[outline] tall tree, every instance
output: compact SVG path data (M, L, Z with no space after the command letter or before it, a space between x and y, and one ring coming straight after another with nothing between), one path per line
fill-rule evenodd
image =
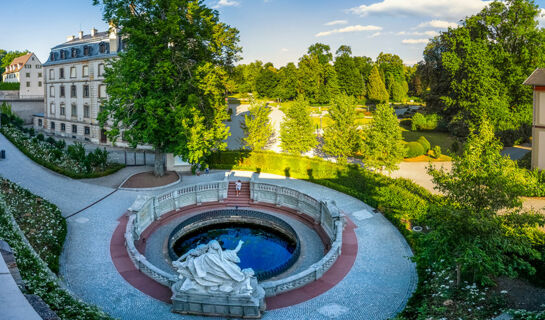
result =
M312 45L308 48L307 54L308 53L309 55L313 55L317 57L320 64L327 64L332 61L333 57L332 53L330 51L331 49L329 45L326 45L321 43L317 43Z
M263 103L252 102L252 103L249 109L249 114L244 116L244 122L241 126L245 134L245 138L243 138L244 145L251 150L259 151L263 150L273 142L274 136L274 129L270 121L270 117L271 109Z
M369 77L369 82L367 87L368 91L368 99L374 102L383 103L388 101L389 95L379 73L378 69L375 64L371 70Z
M314 130L310 116L310 106L303 96L299 96L297 100L290 105L286 113L285 118L280 131L281 146L283 150L289 153L298 154L305 153L317 146L317 139L314 133Z
M364 129L363 136L363 141L361 151L365 165L381 169L385 168L388 172L398 169L398 165L404 157L405 151L405 146L403 141L402 132L393 108L388 104L379 104L373 114L373 122L368 128Z
M279 81L279 77L277 71L274 67L272 63L267 63L258 75L255 81L256 90L260 97L276 98L276 89Z
M354 60L351 56L351 47L343 45L336 52L337 55L334 64L337 76L340 91L345 94L360 98L364 95L364 85L358 69L355 64Z
M286 66L281 68L279 72L279 82L276 88L276 96L284 100L291 100L297 97L298 81L297 68L294 63L290 62Z
M356 114L355 109L355 103L354 98L343 94L333 97L329 110L329 114L334 123L325 129L323 151L329 155L337 157L341 162L345 161L347 156L352 156L358 148L359 136L355 119Z
M225 95L226 70L238 59L238 31L219 21L218 11L209 9L199 0L166 0L160 1L134 0L94 0L95 5L102 3L104 19L120 28L120 35L124 42L124 51L111 61L105 75L108 97L99 116L100 125L111 128L106 132L111 141L115 141L122 132L131 145L150 144L155 148L155 175L164 175L164 152L171 152L192 163L199 163L210 152L227 147L225 141L229 134L228 128L222 122L228 118L224 99Z

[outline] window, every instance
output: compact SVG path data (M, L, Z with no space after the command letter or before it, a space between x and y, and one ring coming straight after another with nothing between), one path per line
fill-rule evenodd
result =
M88 77L89 75L89 70L88 65L84 65L82 68L82 77Z
M27 78L30 78L30 73L27 73L25 74Z
M51 103L50 106L50 113L53 114L55 113L55 107L54 103Z
M65 123L61 123L60 127L60 131L64 132L65 130L66 132L66 127Z
M50 69L49 72L49 79L52 80L55 78L55 74L53 69Z
M77 125L72 125L72 133L77 133Z
M85 104L84 107L84 118L89 118L90 116L90 109L89 105Z
M61 67L59 70L59 77L60 79L64 79L64 68Z
M25 69L31 69L32 66L30 64L26 64L25 67Z
M71 56L72 58L76 58L77 56L77 50L76 48L72 48L71 51Z
M90 135L90 127L86 126L85 128L84 126L84 134L86 135Z
M106 98L106 85L100 85L99 88L99 98Z
M71 98L76 98L77 96L76 86L74 85L72 85L71 88Z
M42 65L36 65L36 69L41 69L42 67Z
M71 107L71 115L72 117L76 117L77 115L77 108L76 104L72 104Z
M76 66L75 68L74 66L70 68L70 78L76 78Z
M98 65L98 75L101 76L104 74L104 63L103 65L102 63Z
M42 83L40 80L38 83L38 87L42 87Z
M36 59L33 57L30 59L33 61Z
M51 129L54 130L55 130L55 122L51 122Z
M84 98L88 98L89 96L89 85L83 85L83 96Z
M102 41L99 45L99 52L102 53L106 53L106 44L103 42Z
M54 86L50 86L50 97L54 97L55 95L55 90Z
M66 104L62 103L60 105L60 115L64 116L65 114L65 105Z
M42 72L38 73L38 77L41 78L42 77L42 73L40 73Z
M26 83L26 87L30 87L30 82L27 81Z
M65 59L66 58L66 54L64 50L60 50L60 57L61 59Z
M55 61L55 53L51 52L50 56L50 60L53 61Z
M38 119L38 126L41 127L43 126L43 120L42 119Z
M65 97L65 87L61 85L60 88L60 97Z
M88 46L84 46L84 55L86 56L90 55L90 47Z

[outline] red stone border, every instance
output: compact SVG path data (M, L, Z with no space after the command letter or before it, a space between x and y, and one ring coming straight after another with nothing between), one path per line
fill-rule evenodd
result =
M347 223L343 232L343 242L340 256L327 272L318 280L297 289L271 297L266 298L267 311L290 306L304 302L320 295L332 288L346 276L354 264L358 249L357 238L354 230L357 226L346 216ZM167 303L171 303L170 299L172 294L171 289L160 284L137 269L128 254L125 244L124 234L128 218L127 213L118 219L120 223L113 234L110 245L110 252L113 263L120 274L129 284L153 298ZM144 252L145 246L145 239L159 227L168 223L181 214L194 213L201 211L208 211L214 209L225 208L225 204L213 203L206 205L185 207L181 210L169 213L146 229L142 234L143 241L138 241L137 247L140 252ZM294 215L295 210L259 204L250 204L251 208L259 209L260 208L278 213L284 214L297 219L309 225L309 221L298 215ZM323 241L323 230L312 223L311 227L320 235Z

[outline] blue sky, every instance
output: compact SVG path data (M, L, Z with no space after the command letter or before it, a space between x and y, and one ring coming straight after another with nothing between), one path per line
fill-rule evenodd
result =
M380 52L397 53L408 65L422 60L422 53L427 40L450 25L454 25L466 16L477 12L488 2L480 0L276 0L206 0L207 4L220 12L220 19L239 30L243 54L242 64L258 59L267 62L272 62L278 67L290 62L296 62L311 44L321 42L330 45L333 52L342 44L351 46L354 55L364 55L375 59ZM9 50L26 49L34 51L44 63L51 47L63 42L68 35L76 35L80 29L87 34L93 26L102 31L107 29L107 24L103 22L100 7L93 7L90 0L12 0L3 2L2 29L0 33L0 48ZM537 0L539 7L545 7L545 0Z

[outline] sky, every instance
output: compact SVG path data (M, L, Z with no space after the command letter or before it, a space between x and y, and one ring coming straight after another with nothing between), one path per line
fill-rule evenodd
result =
M489 1L474 0L204 0L207 5L219 10L220 20L239 30L240 44L243 48L241 64L256 61L271 62L278 68L290 62L297 62L309 46L317 42L329 45L334 53L340 45L349 45L354 56L367 56L375 59L380 52L398 54L408 66L422 60L422 54L428 40L450 26L456 26L464 17L478 13ZM65 42L68 35L76 35L82 29L86 35L94 27L101 31L107 30L108 26L102 19L101 7L92 5L92 0L1 0L3 10L0 37L0 48L7 50L29 50L35 52L41 61L45 62L52 46ZM538 0L534 2L541 7L545 7L545 0Z

